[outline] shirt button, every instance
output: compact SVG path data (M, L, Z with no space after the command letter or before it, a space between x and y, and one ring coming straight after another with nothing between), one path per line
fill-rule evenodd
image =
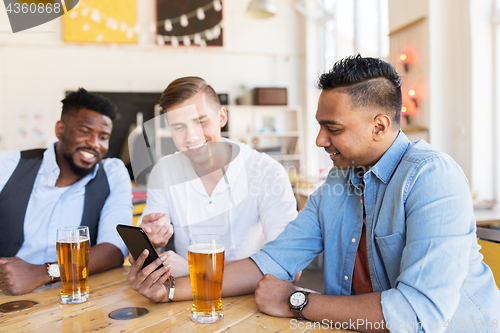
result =
M345 280L348 280L348 276L346 274L344 277Z
M354 239L353 237L351 241L353 242L351 243L353 243L357 242L356 241L355 237Z
M207 202L210 204L213 202L211 201Z

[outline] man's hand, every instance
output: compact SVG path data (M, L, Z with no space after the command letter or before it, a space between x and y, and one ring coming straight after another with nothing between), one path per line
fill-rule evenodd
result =
M289 280L281 280L270 274L266 274L258 283L255 293L255 302L259 311L272 316L283 317L293 317L293 314L290 310L288 301L291 294L297 290Z
M171 223L168 215L163 213L152 213L144 216L142 222L140 226L147 234L152 243L155 248L160 248L166 245L169 240L173 234L173 227Z
M131 284L132 289L138 292L150 300L156 302L168 302L168 293L169 289L164 284L170 276L172 272L172 268L168 265L164 266L162 265L166 261L167 257L166 253L160 255L160 257L150 264L141 270L143 264L149 253L149 250L144 250L136 261L132 263L132 267L127 276L128 280ZM163 266L156 271L154 271L158 266Z
M0 258L0 290L7 294L14 295L19 295L27 293L51 281L51 280L47 273L46 265L33 265L17 257L10 257L8 258Z
M179 255L172 251L169 251L162 253L167 256L165 263L165 264L169 265L172 269L172 274L175 278L179 277L188 276L189 274L189 264L187 260Z

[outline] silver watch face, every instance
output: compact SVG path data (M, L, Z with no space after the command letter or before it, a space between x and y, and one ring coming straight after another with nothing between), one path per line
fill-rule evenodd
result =
M304 294L301 292L294 292L290 297L290 304L295 307L299 307L303 304L304 304L306 298Z
M58 264L50 264L48 268L48 273L51 277L55 278L59 278L60 276L60 272Z

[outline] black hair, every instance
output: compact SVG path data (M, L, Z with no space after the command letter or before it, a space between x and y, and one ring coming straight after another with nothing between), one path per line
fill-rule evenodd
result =
M97 112L108 117L113 121L116 117L116 106L111 103L108 99L100 95L87 92L84 88L80 88L75 92L71 92L66 94L66 98L61 101L63 105L61 117L61 121L65 117L72 115L73 112L84 108L93 111Z
M339 89L339 91L350 94L352 107L370 107L387 110L393 113L393 119L398 125L400 122L400 115L402 104L401 83L401 79L395 69L388 63L378 58L362 57L359 53L355 56L348 56L336 62L330 71L321 75L318 82L318 88L325 90Z

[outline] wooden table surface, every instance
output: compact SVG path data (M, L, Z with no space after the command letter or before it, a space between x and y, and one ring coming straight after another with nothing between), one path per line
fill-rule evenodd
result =
M91 276L89 280L90 294L90 301L74 305L60 305L59 300L60 282L48 287L43 286L31 293L19 296L8 296L0 293L0 305L12 301L28 300L38 302L36 306L21 311L6 313L0 313L0 332L22 332L26 331L43 332L88 332L93 331L116 332L276 332L324 332L326 327L320 327L318 322L315 330L312 322L306 321L291 321L291 318L278 318L269 316L259 312L254 302L254 295L223 298L223 305L224 317L222 321L212 324L198 324L191 321L190 316L191 301L155 304L131 289L126 277L129 267L121 267L97 275ZM142 317L129 320L116 320L109 317L109 312L126 307L141 307L150 310L148 314ZM346 330L333 330L329 332L351 332Z

